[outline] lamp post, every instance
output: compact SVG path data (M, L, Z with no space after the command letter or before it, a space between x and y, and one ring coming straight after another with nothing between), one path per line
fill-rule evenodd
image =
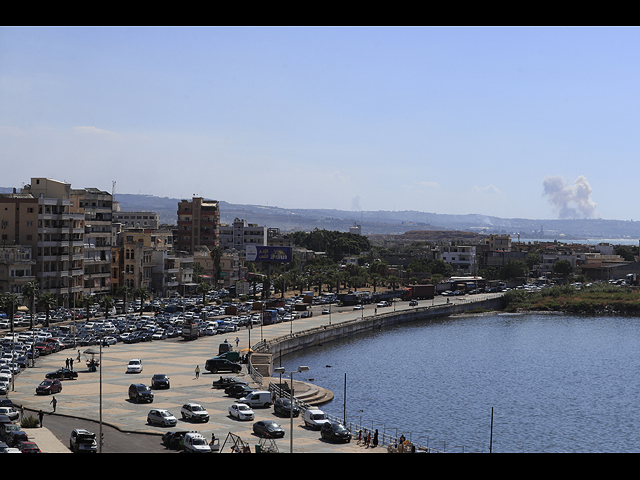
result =
M284 367L277 367L274 369L274 373L283 374L290 374L291 389L290 400L290 453L293 453L293 417L294 399L294 395L293 374L305 372L309 370L309 366L299 366L297 371L286 372Z

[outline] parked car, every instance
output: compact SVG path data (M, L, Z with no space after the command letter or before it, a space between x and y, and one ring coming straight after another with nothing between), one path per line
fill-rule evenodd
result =
M75 429L71 432L69 444L71 450L76 453L80 453L84 452L89 453L97 453L97 443L96 434L84 429Z
M271 392L267 391L253 391L244 397L240 398L239 403L243 403L252 407L261 407L268 408L272 403Z
M309 408L304 411L303 419L306 426L315 429L319 429L326 423L330 422L324 412L316 408Z
M20 442L17 447L20 451L22 453L41 453L40 449L39 448L35 442L29 441L23 441L25 442Z
M284 429L274 421L268 420L263 421L259 421L253 424L253 432L258 435L262 437L275 438L283 438L285 434Z
M12 423L8 423L10 424L4 424L0 425L0 437L4 440L6 443L11 436L11 432L16 431L20 431L21 429L19 425Z
M189 432L184 436L183 443L183 447L185 452L194 453L211 453L211 448L203 435L197 432Z
M171 449L179 449L183 448L183 441L185 436L187 432L183 431L170 431L162 435L162 444Z
M16 410L15 412L12 407L0 407L0 415L6 415L10 420L14 421L18 420L19 416L19 414Z
M233 385L248 385L248 382L239 380L234 377L221 377L217 380L213 381L212 387L218 389L225 389Z
M53 372L50 372L45 375L45 378L50 379L75 379L78 377L78 373L72 370L65 368L61 368Z
M155 374L152 376L151 383L151 387L155 389L164 388L170 388L170 380L168 376L164 374Z
M62 385L60 380L55 379L51 380L43 380L36 388L36 394L41 395L49 394L58 393L62 391Z
M229 415L233 418L240 420L252 420L255 418L255 414L248 405L240 403L233 403L229 408Z
M347 429L341 424L336 422L327 422L322 425L321 430L321 437L326 440L334 442L347 442L347 443L351 441L351 435Z
M195 403L187 403L182 406L181 413L182 419L185 420L203 422L205 423L209 421L209 415L207 411L200 405Z
M140 359L131 359L128 364L126 373L141 373L143 369L142 360Z
M22 430L18 430L16 431L12 431L9 436L6 443L12 447L18 447L20 443L24 441L28 441L28 436L26 432Z
M206 370L212 373L225 372L240 373L242 369L242 365L230 361L225 359L212 358L206 361L205 366Z
M141 384L131 384L128 391L129 399L134 401L137 403L144 401L152 403L154 399L154 396L151 390L148 386Z
M287 417L291 417L291 403L290 399L286 398L278 398L274 404L274 413L281 416ZM294 404L293 409L293 417L298 417L300 413L300 409Z
M161 409L153 409L148 413L147 420L150 425L157 424L161 426L174 426L178 423L176 417L167 410Z
M247 385L232 385L232 386L225 388L225 394L231 397L236 398L241 398L246 396L255 390Z

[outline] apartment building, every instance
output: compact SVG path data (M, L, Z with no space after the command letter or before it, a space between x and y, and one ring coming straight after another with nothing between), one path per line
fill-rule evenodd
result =
M31 178L31 185L25 185L20 194L7 194L0 198L0 214L7 214L13 204L13 244L30 245L36 261L34 274L39 284L41 293L51 293L59 298L60 305L82 296L84 288L84 213L74 212L72 208L71 187L68 183L45 178ZM8 220L4 216L0 222Z
M224 224L220 226L219 230L220 238L220 246L225 250L234 250L238 252L246 252L246 245L267 245L268 237L268 231L267 227L254 224L248 224L246 220L235 218L231 225Z
M201 197L193 197L191 201L185 200L181 200L178 205L178 222L176 248L177 250L191 254L195 251L195 247L201 245L211 248L219 245L220 225L220 217L219 202L212 200L205 200Z
M112 243L112 215L113 201L111 193L94 188L72 189L70 193L72 212L84 214L84 295L112 295L111 269L112 259L111 247Z
M160 214L153 212L113 211L113 221L122 224L123 228L135 228L154 229L158 229L160 225Z
M6 245L0 247L0 295L5 293L22 294L22 285L36 279L35 274L35 260L32 256L32 248L28 245Z
M473 274L477 271L476 250L476 246L461 246L458 245L454 246L440 246L440 258L451 265L456 270L469 274Z

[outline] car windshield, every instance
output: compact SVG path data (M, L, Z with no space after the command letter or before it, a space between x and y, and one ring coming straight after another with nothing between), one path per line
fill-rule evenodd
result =
M241 404L239 405L238 406L238 410L249 410L249 407L247 405Z
M139 385L138 387L138 391L148 391L151 389L147 386L143 385Z
M337 425L333 425L332 428L334 432L341 432L346 431L346 429L343 425L339 424Z
M170 417L173 415L170 412L166 411L161 411L160 414L164 417Z
M40 383L41 386L47 386L52 384L52 381L46 380Z
M197 438L197 437L193 439L193 445L207 445L207 443L205 439L203 438Z
M316 414L312 415L312 418L315 420L321 420L326 419L326 417L324 413L320 414Z
M266 421L265 420L264 425L267 428L278 428L279 426L276 422L272 422Z
M154 374L154 379L157 380L163 380L167 377L164 375L160 374L156 374L155 376Z
M205 409L201 406L199 405L195 405L193 406L192 407L192 411L202 411Z
M129 365L139 365L140 363L140 361L136 360L131 360L129 363Z

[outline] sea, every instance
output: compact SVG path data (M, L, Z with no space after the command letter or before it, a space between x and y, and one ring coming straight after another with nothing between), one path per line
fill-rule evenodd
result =
M640 449L636 442L640 435L640 405L638 401L640 362L640 318L623 316L585 316L529 313L513 314L492 313L433 319L392 327L328 343L283 357L282 363L289 372L304 364L311 369L293 377L299 380L306 380L334 391L335 399L321 407L326 412L359 425L393 435L403 435L419 444L447 452L550 453L634 452Z

